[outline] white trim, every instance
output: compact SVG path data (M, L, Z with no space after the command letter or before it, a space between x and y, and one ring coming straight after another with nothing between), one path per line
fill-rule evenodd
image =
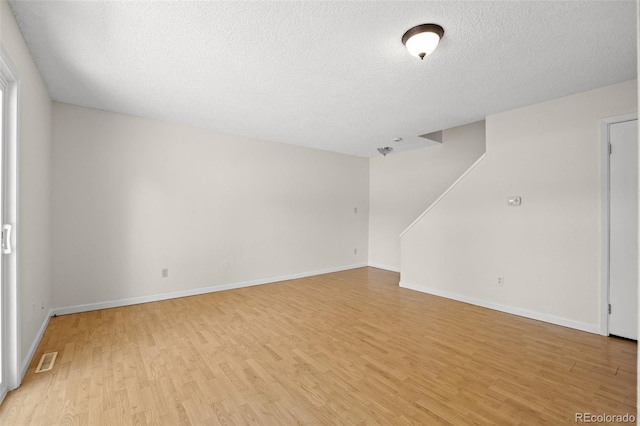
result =
M610 174L609 169L610 165L609 150L609 129L611 125L619 123L638 119L638 113L633 113L601 119L600 142L601 140L601 169L600 173L601 203L601 257L600 302L600 313L599 334L609 336L609 316L608 312L609 296L609 274L610 248L609 244L610 240L609 234L610 230L609 215L610 193Z
M381 264L373 262L368 262L368 266L379 269L400 273L401 271L399 267Z
M20 380L21 382L27 372L29 366L35 354L44 334L49 323L50 319L53 315L53 311L51 309L48 314L44 320L24 360L21 369Z
M601 120L601 169L600 173L601 203L601 256L600 305L600 328L599 333L604 336L608 336L608 288L609 266L609 146L609 124L605 120Z
M411 229L418 222L433 208L456 186L482 161L485 157L487 153L483 153L461 176L440 195L426 210L405 229L400 235L400 238Z
M5 107L2 112L12 116L5 116L6 144L4 148L3 180L5 201L3 223L13 224L13 239L11 243L14 248L19 249L16 245L19 230L18 215L19 210L17 193L18 189L18 168L20 116L19 100L20 96L20 80L19 73L2 45L0 45L0 72L6 85ZM12 254L3 255L4 293L2 299L4 311L4 341L2 346L4 351L3 366L4 371L3 378L7 391L17 388L21 382L20 371L20 360L21 328L19 319L20 313L20 289L18 283L18 265L19 259L18 252L14 249Z
M52 309L52 315L63 315L90 311L131 305L158 301L215 292L273 283L283 281L321 275L369 266L365 263L332 268L261 279L204 287L152 295L94 303Z
M599 326L580 322L552 315L540 313L523 309L486 301L469 297L446 291L438 290L422 286L412 284L400 281L400 287L445 298L507 313L536 320L583 331L598 334L599 330Z

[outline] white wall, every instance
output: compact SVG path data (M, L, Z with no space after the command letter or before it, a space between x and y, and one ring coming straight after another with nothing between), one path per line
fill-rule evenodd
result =
M372 158L370 160L370 206L369 229L369 265L396 271L400 271L400 234L472 164L485 152L485 122L481 121L443 131L443 143L430 147Z
M402 238L401 285L490 306L595 332L599 331L600 301L600 118L637 112L637 92L634 80L490 116L486 120L487 137L486 156L475 169ZM506 198L511 195L522 196L522 207L508 207ZM504 276L504 287L496 286L497 276Z
M54 261L54 303L57 308L117 300L366 264L367 259L368 205L368 159L252 139L201 129L58 103L54 103L53 193ZM161 268L169 268L169 278L161 278Z
M26 45L7 2L0 0L0 42L18 71L20 79L19 98L19 137L18 182L19 188L18 211L18 223L16 247L18 255L18 286L20 306L20 356L22 364L29 359L30 349L36 340L43 324L47 319L51 305L50 258L50 179L51 111L52 103L45 85ZM41 308L43 302L45 307Z

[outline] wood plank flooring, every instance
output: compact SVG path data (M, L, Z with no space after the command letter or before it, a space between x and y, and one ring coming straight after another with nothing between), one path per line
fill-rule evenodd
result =
M0 425L212 425L253 424L356 425L360 424L407 425L525 424L538 425L574 424L574 412L636 415L636 343L577 331L399 288L399 274L372 267L255 287L52 318L48 328L21 387L8 395L0 408ZM41 354L52 351L60 351L54 369L48 372L33 374Z

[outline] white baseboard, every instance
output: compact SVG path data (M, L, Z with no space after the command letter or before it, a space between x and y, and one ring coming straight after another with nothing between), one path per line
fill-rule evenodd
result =
M23 361L20 374L20 384L27 372L29 365L32 360L49 323L50 319L53 315L53 310L50 310L48 314L45 318L34 340L31 345L27 354Z
M131 298L57 308L52 310L52 315L63 315L90 311L138 304L190 296L221 291L241 288L265 284L320 275L364 267L369 266L365 263L333 268L261 279L198 288Z
M388 265L381 264L373 262L368 262L368 266L376 268L394 272L400 273L400 269L401 268Z
M552 315L540 313L523 309L481 300L445 291L412 284L400 281L400 287L454 300L503 312L545 322L595 334L600 334L600 330L599 326L580 322Z

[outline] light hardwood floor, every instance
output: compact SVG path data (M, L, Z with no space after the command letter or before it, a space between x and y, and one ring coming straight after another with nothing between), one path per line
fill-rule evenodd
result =
M577 331L399 288L399 274L372 268L360 269L268 285L53 318L20 388L10 393L0 408L0 425L77 424L81 425L298 424L312 425L401 424L533 424L574 424L574 412L636 414L636 343ZM34 375L40 355L52 351L60 351L54 370Z

